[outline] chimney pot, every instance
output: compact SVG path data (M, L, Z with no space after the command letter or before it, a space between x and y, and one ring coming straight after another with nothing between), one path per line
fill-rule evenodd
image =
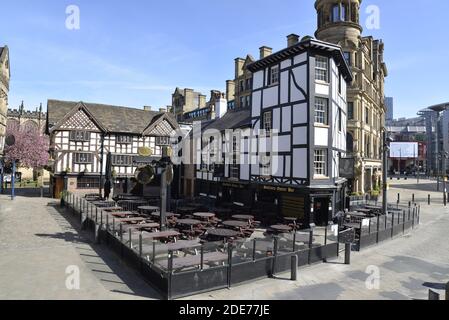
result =
M299 35L295 34L291 34L287 36L288 42L288 47L289 47L296 45L299 41Z

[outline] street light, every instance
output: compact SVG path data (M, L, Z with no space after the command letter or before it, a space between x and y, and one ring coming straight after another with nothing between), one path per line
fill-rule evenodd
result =
M386 128L384 128L383 133L383 187L383 192L382 207L384 214L387 214L388 210L387 188L388 170L388 153L390 149L389 145L393 140L388 134Z
M447 169L447 164L446 160L449 158L449 154L448 152L444 152L442 151L438 156L438 158L439 162L443 161L443 171L440 170L439 174L443 173L442 174L443 182L443 192L444 206L448 205L447 204L447 191L446 187Z

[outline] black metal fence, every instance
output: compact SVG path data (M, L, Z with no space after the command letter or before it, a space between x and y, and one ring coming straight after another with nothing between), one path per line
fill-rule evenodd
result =
M292 259L296 256L298 267L325 261L339 255L339 231L338 226L331 226L300 231L273 236L260 234L248 239L238 240L231 243L217 242L210 242L194 247L180 251L169 250L166 245L156 241L143 238L141 233L124 232L124 226L119 224L105 212L88 201L71 193L65 193L62 198L61 205L78 217L83 227L95 233L96 239L100 242L106 244L128 264L141 272L144 278L148 282L167 299L172 299L225 288L288 271L292 269Z
M420 213L421 207L416 204L410 204L410 206L399 205L389 206L388 215L377 215L376 217L361 219L355 223L360 224L356 230L356 242L354 246L354 250L361 250L365 248L404 234L408 231L418 226L420 222Z

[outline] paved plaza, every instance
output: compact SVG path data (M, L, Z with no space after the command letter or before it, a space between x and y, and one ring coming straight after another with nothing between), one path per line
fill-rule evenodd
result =
M78 222L70 215L58 210L56 200L23 194L12 201L5 195L0 195L0 251L2 255L0 261L0 299L160 299L159 295L133 270L120 262L119 258L106 247L94 244L90 235L78 230ZM419 228L405 235L358 253L352 252L351 265L343 265L343 257L324 264L313 265L299 270L299 280L295 282L289 281L289 273L277 275L276 279L264 279L227 290L221 290L190 297L186 299L348 299L352 300L379 299L427 299L428 289L444 294L444 285L449 279L449 244L446 237L449 226L449 208L443 208L442 193L436 192L436 182L422 179L418 186L415 179L405 180L391 180L390 201L395 202L399 192L404 203L409 201L414 193L416 200L421 202L421 224ZM69 290L66 285L68 265L80 268L80 290ZM431 195L432 205L427 204L427 195Z

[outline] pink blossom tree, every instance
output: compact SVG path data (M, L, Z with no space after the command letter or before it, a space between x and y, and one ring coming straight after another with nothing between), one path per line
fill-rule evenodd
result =
M5 160L8 162L17 161L19 166L29 168L39 169L42 168L48 164L49 156L48 149L49 151L49 140L47 136L42 135L36 130L30 130L16 126L7 126L6 136L14 135L15 139L15 145L5 147Z

